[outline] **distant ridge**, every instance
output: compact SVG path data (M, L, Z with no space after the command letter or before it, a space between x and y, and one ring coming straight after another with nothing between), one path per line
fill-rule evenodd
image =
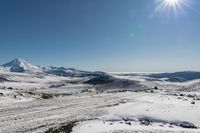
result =
M56 67L53 66L45 67L33 65L25 60L20 58L16 58L0 66L0 71L23 73L39 73L55 75L59 76L72 77L78 77L93 76L110 75L107 73L98 71L94 72L87 71L75 69L75 68ZM196 79L200 79L200 72L194 71L179 71L181 72L165 73L112 73L116 75L127 76L145 76L153 78L166 78L166 81L175 82L184 82L190 80Z
M79 70L74 68L56 67L52 66L48 67L44 67L33 65L25 60L20 58L16 58L0 66L0 71L14 72L21 73L39 73L50 74L60 76L74 76L78 77L89 76L100 75L105 73L103 72L94 72Z

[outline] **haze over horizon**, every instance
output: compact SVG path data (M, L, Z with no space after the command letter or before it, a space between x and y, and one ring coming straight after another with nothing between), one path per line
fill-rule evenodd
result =
M94 0L42 0L22 0L18 1L8 0L2 0L0 3L0 15L1 19L0 24L0 64L3 64L15 58L22 58L35 65L71 67L84 70L96 71L119 72L161 72L182 71L189 70L200 71L200 41L199 37L200 33L200 1L196 0L184 0L187 5L180 5L181 9L176 7L176 10L169 8L161 9L159 0Z

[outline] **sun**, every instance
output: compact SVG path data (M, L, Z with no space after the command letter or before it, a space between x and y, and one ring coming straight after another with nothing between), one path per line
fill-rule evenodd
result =
M184 12L183 11L185 7L190 7L189 5L189 1L191 0L155 0L159 3L157 3L158 5L155 11L163 11L163 12L167 11L171 11L176 13L180 12Z
M183 1L184 0L164 0L164 5L170 7L176 7L181 5Z
M149 15L149 19L150 19L156 15L162 15L166 14L167 16L171 16L171 15L175 16L180 15L185 15L188 8L194 10L195 10L192 6L194 3L194 1L190 0L155 0L156 7L154 11Z

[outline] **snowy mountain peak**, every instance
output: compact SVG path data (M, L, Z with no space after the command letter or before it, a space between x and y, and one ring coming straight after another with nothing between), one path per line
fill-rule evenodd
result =
M23 59L20 58L16 58L11 61L3 65L2 66L6 67L11 66L23 64L28 64L28 62Z
M2 65L2 67L3 67L7 70L13 72L40 72L41 70L41 68L37 66L33 65L29 63L25 60L20 58L15 58L17 59L14 59L11 61L7 63Z

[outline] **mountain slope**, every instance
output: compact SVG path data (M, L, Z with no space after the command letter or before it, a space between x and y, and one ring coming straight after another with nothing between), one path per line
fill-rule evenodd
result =
M43 72L46 73L55 75L59 76L72 77L85 77L92 76L96 76L101 75L106 73L102 72L95 72L80 70L73 68L58 67L54 67L52 66L50 67L45 67L43 68Z

